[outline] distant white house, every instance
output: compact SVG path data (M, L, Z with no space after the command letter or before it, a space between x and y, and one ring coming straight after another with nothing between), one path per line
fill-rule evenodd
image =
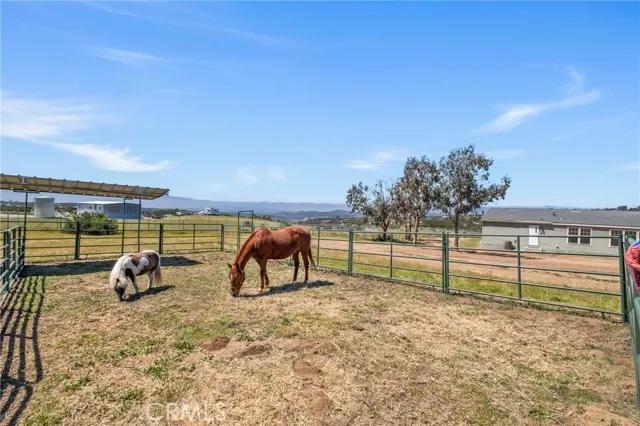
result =
M203 211L198 212L198 215L218 215L219 213L218 209L211 207L207 207L202 210Z
M127 219L137 219L140 213L139 204L130 202L125 203L118 201L88 201L77 203L77 214L85 213L104 214L109 218L118 219L126 218Z

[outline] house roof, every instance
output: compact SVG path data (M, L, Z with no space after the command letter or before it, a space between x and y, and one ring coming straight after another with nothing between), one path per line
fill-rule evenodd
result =
M492 207L482 216L481 222L541 223L564 225L583 225L617 227L627 227L640 228L640 212L634 211L600 210L561 209L543 208L504 208Z
M7 189L17 191L42 192L110 197L136 199L144 199L149 200L158 198L168 193L169 189L128 185L92 182L51 178L31 177L15 175L0 174L0 189Z

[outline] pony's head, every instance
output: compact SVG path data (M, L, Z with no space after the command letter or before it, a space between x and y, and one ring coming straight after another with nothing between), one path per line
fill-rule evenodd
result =
M123 256L117 261L112 270L110 274L109 281L110 286L112 287L117 294L120 301L124 301L126 289L128 285L128 279L125 272L124 265L127 256Z
M230 289L231 295L234 297L238 296L240 290L242 286L245 279L245 275L239 264L235 263L232 265L228 264L229 269Z

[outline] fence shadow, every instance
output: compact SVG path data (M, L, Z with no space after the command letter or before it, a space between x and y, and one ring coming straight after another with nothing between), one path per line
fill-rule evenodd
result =
M79 275L100 272L109 272L112 268L116 260L115 258L110 260L98 260L57 263L53 264L29 265L25 266L22 276L26 277L35 276L58 276ZM203 263L183 256L162 256L161 260L162 266L192 266Z
M267 291L262 293L246 294L240 294L239 297L252 298L270 296L283 293L287 293L301 290L309 288L319 288L334 285L333 281L319 280L314 281L308 281L307 283L301 282L288 283L278 286L270 286Z
M2 364L0 374L0 424L15 425L20 422L20 418L32 397L34 385L42 379L43 375L38 338L38 326L45 295L45 276L38 277L34 276L22 279L15 284L0 308L0 359Z

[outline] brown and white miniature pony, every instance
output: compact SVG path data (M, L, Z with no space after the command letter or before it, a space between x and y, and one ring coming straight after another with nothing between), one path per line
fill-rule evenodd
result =
M266 267L268 259L284 259L292 255L294 262L294 272L293 281L296 281L299 267L299 255L302 255L305 268L305 283L308 279L309 259L315 269L315 265L311 251L311 235L306 229L295 225L273 231L269 229L260 229L253 232L242 245L229 266L229 276L231 284L230 290L233 297L237 296L245 279L244 268L251 258L255 259L260 266L261 288L261 292L270 285Z
M150 250L145 250L136 254L127 254L118 259L110 274L109 283L118 295L120 301L124 301L129 279L132 282L136 295L140 292L136 282L136 277L144 274L148 275L148 283L147 290L151 289L154 280L158 283L162 283L162 271L160 261L160 256L157 252Z

